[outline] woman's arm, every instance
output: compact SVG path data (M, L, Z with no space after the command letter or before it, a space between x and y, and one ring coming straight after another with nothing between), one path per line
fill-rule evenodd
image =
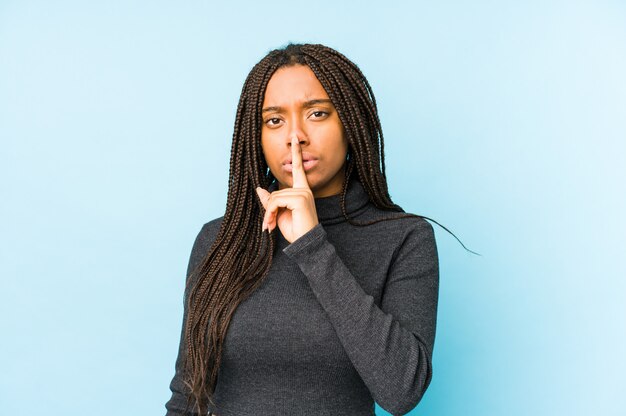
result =
M180 340L179 343L179 349L175 365L175 374L170 384L170 389L172 393L171 397L165 405L167 411L166 416L180 416L184 415L197 416L198 414L193 412L195 401L191 401L188 411L184 412L187 402L187 397L189 390L182 381L183 373L183 360L187 353L186 345L184 337L184 330L186 322L187 310L187 291L185 289L183 307L183 316ZM188 280L191 273L200 262L210 247L214 240L217 230L213 225L216 220L204 224L194 242L189 261L186 275Z
M418 404L430 383L432 376L432 352L434 343L438 297L439 270L437 249L432 225L421 218L418 222L408 222L404 236L389 270L380 307L375 304L373 296L366 293L345 265L328 239L325 229L320 223L282 251L295 261L306 276L314 293L328 315L347 354L377 403L385 410L395 415L406 414Z

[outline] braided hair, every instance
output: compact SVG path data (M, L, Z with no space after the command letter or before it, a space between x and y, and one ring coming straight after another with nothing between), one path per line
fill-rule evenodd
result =
M385 171L383 133L372 88L358 66L336 50L320 44L290 44L282 48L272 50L252 68L243 85L237 109L232 142L226 210L215 240L206 255L189 275L186 288L186 309L183 338L187 353L184 359L184 384L189 388L187 410L193 401L199 414L207 414L209 402L214 404L213 398L220 366L224 339L231 319L238 305L259 287L269 272L276 242L274 233L262 233L263 209L255 191L256 186L266 189L275 179L267 165L261 148L262 106L268 82L277 69L297 65L306 65L311 69L327 93L337 111L349 144L340 202L344 217L351 225L366 226L381 221L410 217L426 218L442 226L428 217L404 212L389 196ZM351 174L356 175L375 206L393 215L367 222L356 222L346 214L345 199Z

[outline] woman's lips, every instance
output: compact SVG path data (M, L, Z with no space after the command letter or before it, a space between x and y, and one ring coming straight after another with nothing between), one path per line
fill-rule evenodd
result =
M303 166L305 171L311 170L312 169L317 165L319 161L317 159L313 159L311 160L303 161ZM293 168L291 163L281 165L286 172L292 172Z

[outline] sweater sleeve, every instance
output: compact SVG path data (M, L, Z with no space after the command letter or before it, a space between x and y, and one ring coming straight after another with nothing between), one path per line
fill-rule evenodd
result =
M437 249L432 225L423 219L406 226L403 239L396 251L387 275L380 308L375 303L373 297L365 292L337 253L321 223L282 250L296 262L307 277L312 290L328 316L347 354L375 400L382 408L394 415L404 415L413 409L420 401L432 378L432 354L434 343L438 297L439 270Z
M187 396L190 390L183 382L183 360L187 353L186 344L184 337L184 329L186 321L187 311L187 289L185 289L183 300L183 315L181 332L178 353L175 364L175 373L170 383L170 388L172 395L165 405L167 411L165 416L180 416L184 415L195 416L199 415L194 410L195 401L191 399L187 413L185 410L187 403ZM195 239L191 252L187 268L187 281L190 277L190 274L200 263L213 241L214 237L210 231L210 223L206 223L202 228Z

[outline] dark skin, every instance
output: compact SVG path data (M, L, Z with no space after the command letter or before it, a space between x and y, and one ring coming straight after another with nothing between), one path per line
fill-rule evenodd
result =
M257 188L257 193L265 209L263 228L271 231L278 227L285 239L291 243L309 231L319 223L315 207L315 198L319 198L339 194L342 188L348 145L341 122L335 109L322 85L308 66L297 65L278 69L268 83L263 104L263 126L261 140L265 159L272 173L279 183L279 190L270 193L265 189ZM292 164L283 164L291 158Z

